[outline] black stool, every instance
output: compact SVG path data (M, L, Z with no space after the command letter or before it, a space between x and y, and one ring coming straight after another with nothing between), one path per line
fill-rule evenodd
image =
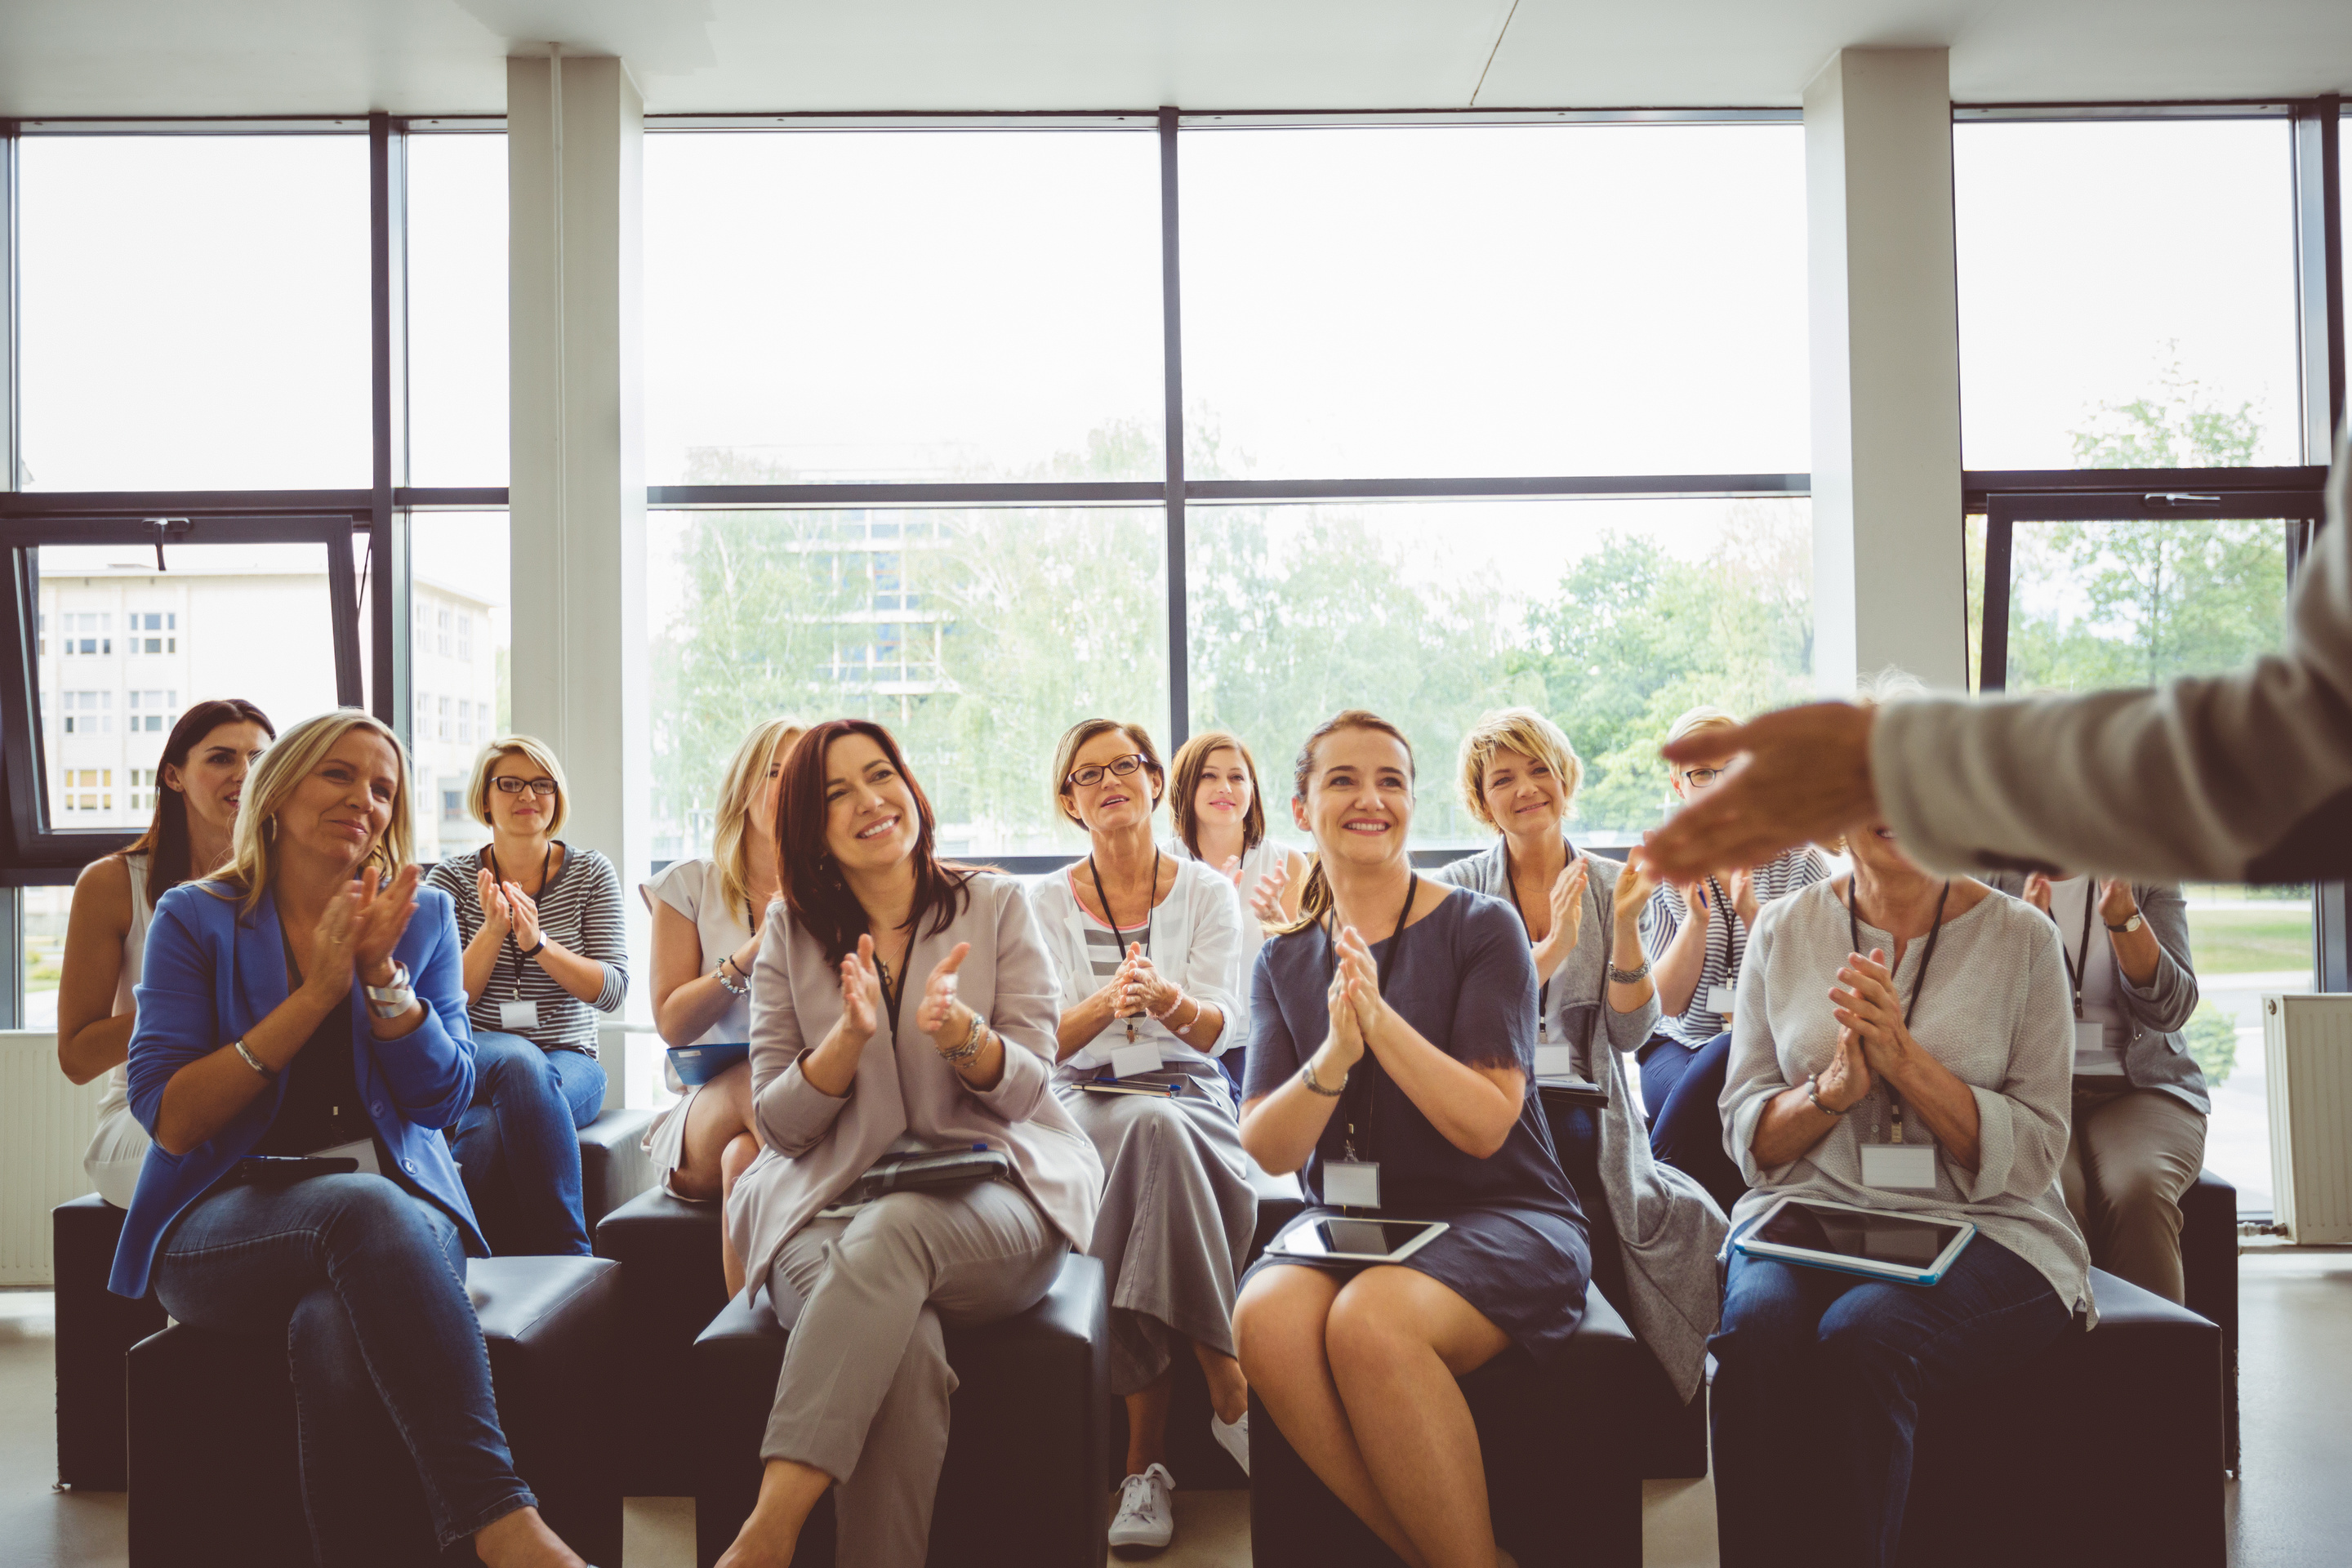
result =
M952 1398L949 1446L936 1501L928 1563L936 1566L1017 1563L1040 1568L1102 1568L1107 1530L1108 1311L1100 1263L1072 1253L1046 1297L1023 1313L987 1325L946 1328L946 1350L961 1385ZM708 1568L730 1543L756 1499L761 1473L760 1450L788 1339L761 1294L756 1306L730 1300L693 1345L698 1563ZM813 1514L794 1562L811 1568L835 1561L831 1496Z
M164 1328L167 1316L152 1296L137 1301L115 1295L106 1288L126 1214L93 1194L58 1205L53 1211L58 1479L60 1484L79 1489L119 1490L125 1487L125 1355L132 1345Z
M1651 1379L1664 1382L1654 1359L1601 1293L1592 1290L1582 1322L1558 1361L1539 1370L1517 1350L1507 1351L1461 1382L1479 1432L1496 1539L1525 1568L1576 1563L1581 1568L1641 1568L1643 1459L1625 1447ZM1252 1398L1252 1552L1257 1563L1393 1566L1400 1560L1331 1493L1288 1443L1254 1391Z
M299 1488L293 1397L283 1334L223 1334L176 1324L134 1346L129 1356L130 1558L134 1568L174 1568L192 1563L236 1563L243 1568L306 1568L312 1561ZM472 1259L467 1274L488 1351L500 1421L520 1478L531 1488L551 1527L590 1561L620 1562L621 1496L609 1462L614 1418L604 1396L619 1351L618 1268L602 1259L546 1257ZM387 1527L418 1563L437 1562L414 1468L387 1475L380 1507ZM471 1546L459 1546L449 1560L471 1562Z
M695 1338L727 1302L720 1250L722 1221L719 1205L688 1203L656 1186L618 1205L594 1230L596 1255L620 1263L620 1335L629 1356L628 1373L614 1390L627 1431L621 1458L625 1496L686 1496L695 1491L695 1437L701 1417L682 1394Z
M2239 1266L2238 1195L2233 1184L2206 1170L2179 1202L2184 1220L2180 1238L2187 1308L2220 1327L2222 1341L2224 1440L2226 1467L2234 1473L2240 1467L2238 1383Z

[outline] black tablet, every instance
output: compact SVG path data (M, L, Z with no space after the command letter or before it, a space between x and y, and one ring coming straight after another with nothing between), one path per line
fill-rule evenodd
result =
M1450 1227L1444 1222L1322 1216L1298 1224L1276 1238L1266 1249L1268 1255L1311 1262L1395 1263L1407 1258Z
M1759 1222L1741 1235L1734 1246L1742 1253L1874 1278L1923 1285L1937 1283L1977 1231L1974 1224L1855 1207L1816 1200L1782 1199L1769 1208Z

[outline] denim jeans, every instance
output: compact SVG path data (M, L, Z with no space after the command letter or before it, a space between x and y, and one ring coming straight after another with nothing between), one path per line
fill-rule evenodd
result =
M485 1233L500 1254L590 1256L591 1248L583 1220L578 1130L600 1114L607 1077L600 1062L575 1050L547 1050L512 1033L475 1030L477 1081L474 1100L452 1136L453 1152Z
M1666 1036L1656 1037L1642 1050L1639 1059L1644 1104L1650 1113L1652 1155L1697 1180L1727 1215L1748 1188L1738 1163L1726 1152L1724 1129L1718 1103L1726 1083L1731 1037L1727 1031L1695 1050Z
M415 1478L434 1540L445 1550L535 1499L517 1476L499 1424L482 1333L464 1284L465 1260L457 1226L438 1209L382 1177L357 1173L313 1177L284 1185L218 1185L184 1212L159 1251L152 1278L157 1297L173 1319L211 1331L283 1337L296 1398L300 1478L314 1555L322 1567L415 1561L425 1521L415 1517L416 1486L401 1484L400 1469ZM204 1412L189 1411L181 1440L204 1441Z
M2006 1372L2053 1343L2068 1326L2071 1315L2042 1275L2011 1252L1979 1233L1939 1283L1929 1288L1879 1281L1734 1253L1721 1327L1709 1344L1717 1364L1710 1398L1719 1554L1722 1568L1865 1568L1895 1562L1911 1476L1915 1432L1922 1395Z

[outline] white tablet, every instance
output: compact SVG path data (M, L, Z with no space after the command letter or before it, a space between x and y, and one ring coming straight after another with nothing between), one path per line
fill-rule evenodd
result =
M1267 1255L1305 1262L1395 1263L1404 1259L1451 1227L1444 1222L1319 1216L1300 1223L1280 1236L1266 1249Z
M1817 1200L1782 1198L1733 1244L1742 1253L1876 1279L1922 1285L1937 1284L1977 1232L1974 1224L1867 1209Z

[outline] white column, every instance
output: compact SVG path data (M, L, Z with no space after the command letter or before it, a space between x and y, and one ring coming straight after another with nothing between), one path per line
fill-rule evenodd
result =
M1965 688L1967 674L1957 309L1948 56L1943 47L1843 50L1806 89L1814 555L1815 672L1824 693L1850 691L1856 677L1895 664L1937 688Z
M512 649L512 710L516 730L546 740L562 760L572 786L567 841L604 852L622 872L636 953L642 912L635 889L647 870L650 739L646 684L645 499L642 459L641 250L643 100L618 58L541 57L509 59ZM645 990L641 963L632 991Z

